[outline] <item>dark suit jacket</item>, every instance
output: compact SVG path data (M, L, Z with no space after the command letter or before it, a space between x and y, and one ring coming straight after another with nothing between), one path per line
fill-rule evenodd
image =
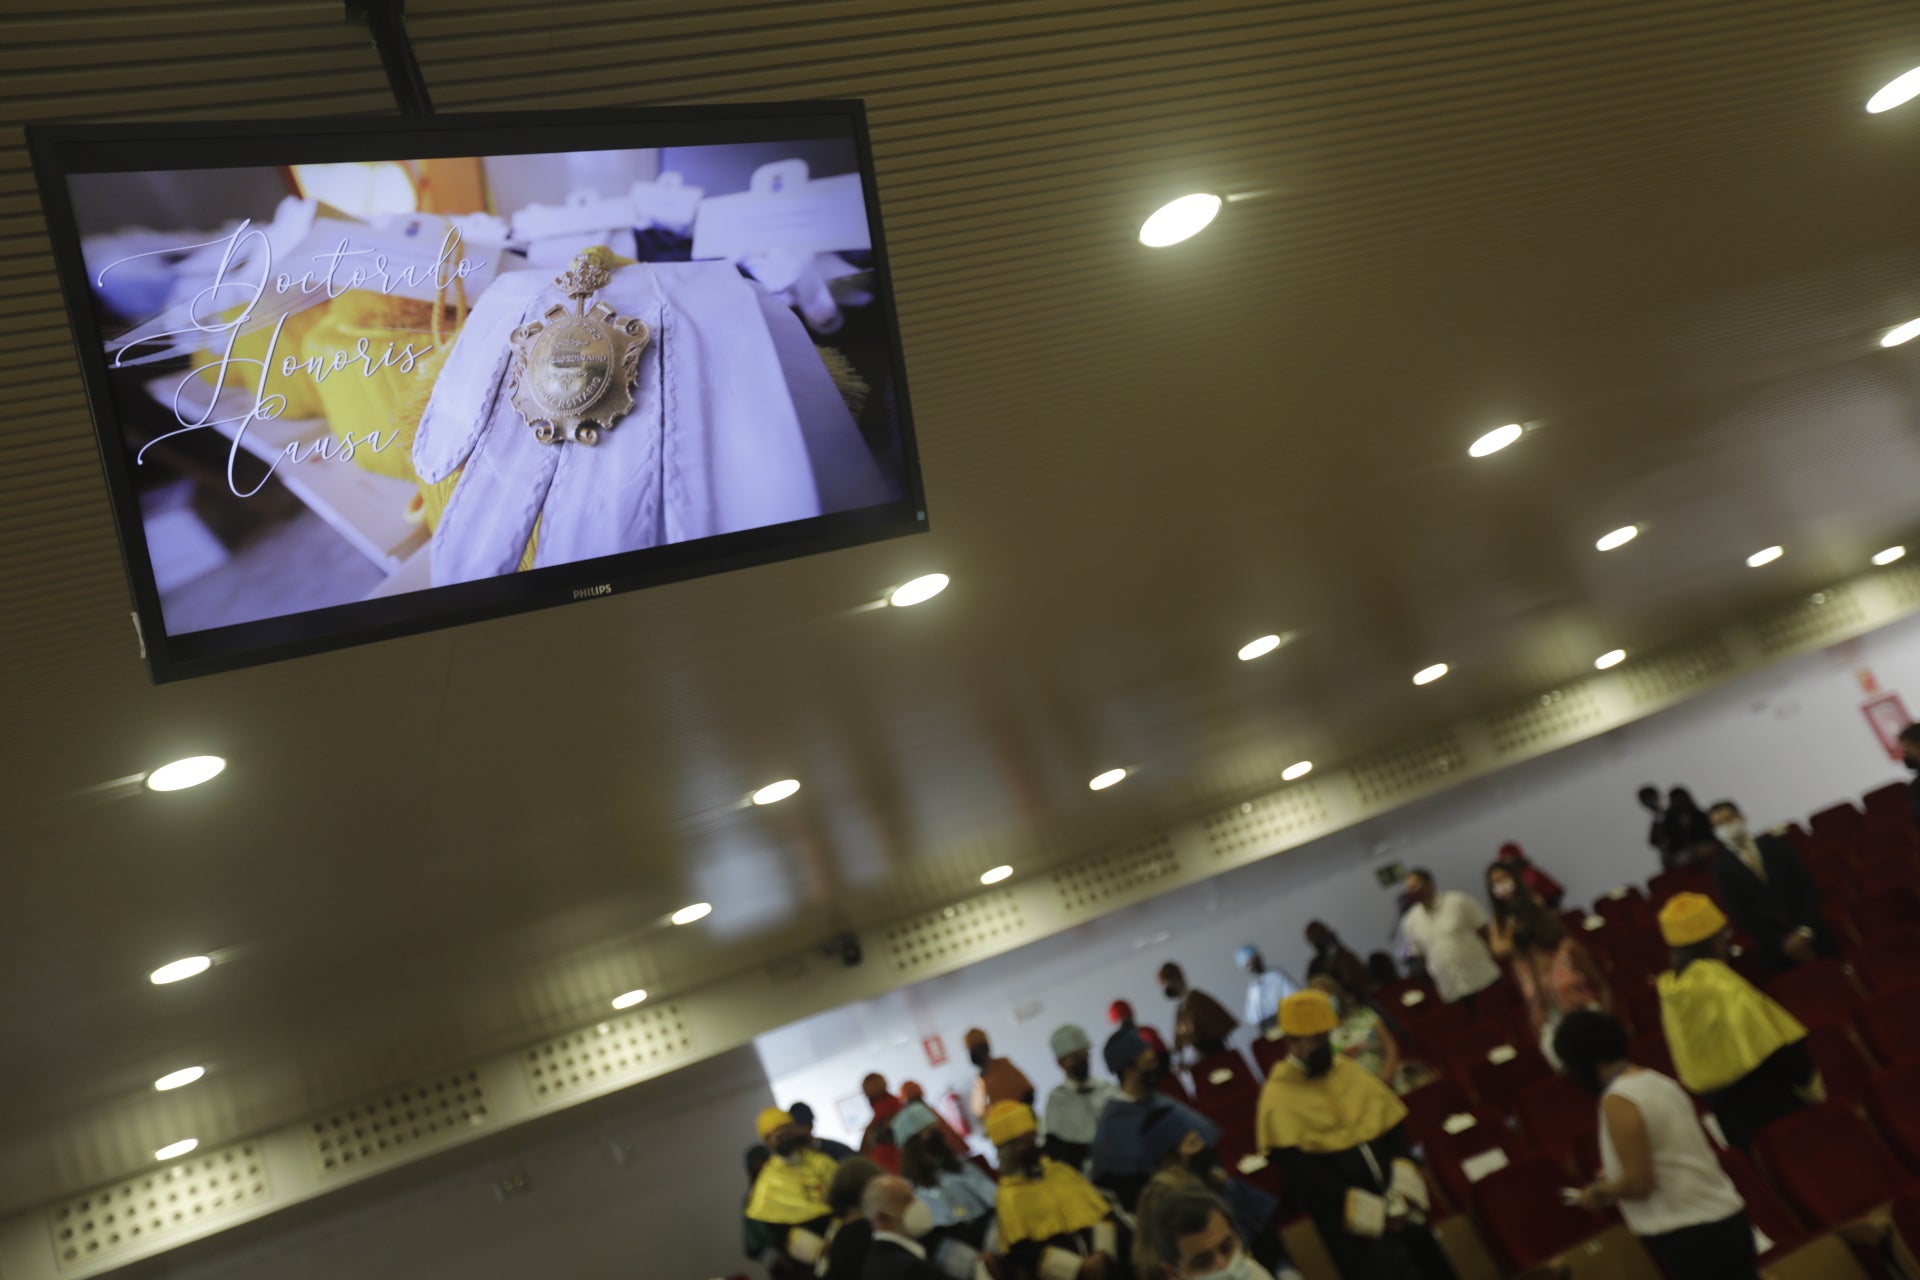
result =
M1732 851L1724 851L1713 860L1713 873L1721 903L1735 926L1757 943L1762 961L1780 971L1792 967L1780 948L1787 937L1802 926L1812 929L1822 952L1830 949L1820 917L1821 899L1801 859L1788 842L1768 834L1755 837L1767 875L1764 882Z
M893 1241L875 1238L869 1247L860 1280L950 1280L946 1275L930 1263L917 1258Z

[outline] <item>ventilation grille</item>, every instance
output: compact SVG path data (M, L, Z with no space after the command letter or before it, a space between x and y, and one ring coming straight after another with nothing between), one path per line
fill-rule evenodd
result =
M629 1012L585 1030L540 1044L522 1054L522 1065L531 1094L540 1102L563 1101L585 1092L596 1092L613 1083L649 1077L693 1052L680 1007L669 1003L657 1008Z
M1638 704L1668 701L1732 671L1734 664L1731 655L1716 637L1708 637L1668 649L1643 659L1631 659L1620 669L1633 701Z
M1505 711L1488 716L1485 721L1494 749L1501 754L1537 750L1548 744L1577 735L1603 721L1604 713L1595 695L1584 684L1543 693Z
M407 1159L419 1149L488 1122L490 1110L477 1070L467 1069L423 1084L388 1093L316 1120L309 1125L310 1144L316 1168L323 1177Z
M272 1198L264 1164L254 1144L245 1144L170 1163L153 1171L55 1206L47 1215L54 1255L62 1271L106 1265L138 1247L182 1233L192 1233L208 1221Z
M909 974L964 962L982 952L1000 950L1027 930L1023 914L1011 891L1000 890L924 915L887 930L885 937L891 961L896 973Z
M1121 850L1089 859L1052 874L1062 909L1069 914L1104 911L1119 901L1160 891L1180 871L1180 862L1169 837L1162 835Z
M1306 782L1240 805L1227 812L1205 819L1203 825L1214 853L1222 857L1237 855L1251 850L1257 853L1271 852L1298 842L1300 838L1323 827L1328 819L1317 786L1312 782Z
M1771 655L1801 650L1850 634L1866 622L1865 612L1849 587L1841 586L1824 590L1757 618L1753 625L1763 650Z
M1454 735L1447 731L1403 747L1380 753L1353 766L1351 775L1360 801L1367 806L1428 789L1435 783L1458 775L1465 766L1465 757Z

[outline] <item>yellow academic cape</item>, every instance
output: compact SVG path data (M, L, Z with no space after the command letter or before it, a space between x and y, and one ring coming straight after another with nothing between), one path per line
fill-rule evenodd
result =
M1110 1217L1110 1205L1079 1172L1062 1163L1043 1157L1041 1177L1031 1179L1011 1170L1001 1171L996 1204L1001 1248L1008 1249L1026 1240L1045 1240L1090 1228Z
M830 1214L824 1198L837 1166L833 1158L818 1150L810 1149L803 1152L800 1162L796 1166L776 1155L766 1161L753 1185L745 1214L748 1219L778 1225L796 1225L813 1221Z
M1663 973L1658 980L1663 1026L1680 1082L1697 1095L1718 1091L1747 1075L1779 1049L1804 1039L1807 1030L1778 1004L1720 961L1704 959L1691 962L1682 974Z
M1384 1082L1351 1059L1339 1055L1327 1076L1313 1080L1292 1057L1275 1066L1260 1094L1257 1115L1258 1140L1262 1151L1297 1149L1309 1154L1336 1153L1373 1140L1400 1124L1408 1114L1406 1107Z

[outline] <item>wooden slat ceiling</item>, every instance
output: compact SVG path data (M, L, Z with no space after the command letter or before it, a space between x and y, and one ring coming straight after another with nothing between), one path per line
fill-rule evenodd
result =
M1920 106L1869 118L1865 97L1920 58L1920 12L1907 0L1827 2L1187 3L532 3L413 0L408 18L441 111L849 96L868 99L934 529L931 536L160 689L148 687L18 124L29 119L265 117L388 110L378 59L335 0L136 4L75 0L0 13L0 710L0 844L8 870L0 927L16 966L0 998L0 1208L20 1207L120 1174L103 1133L142 1116L144 1082L186 1053L227 1064L193 1105L215 1141L580 1023L615 974L674 991L949 897L997 861L1030 868L1132 837L1274 782L1289 761L1344 762L1579 673L1607 647L1644 651L1858 571L1869 552L1912 535L1920 471L1920 346L1880 352L1881 330L1920 313ZM1243 195L1200 240L1160 254L1133 243L1140 219L1165 198L1199 188ZM217 785L163 800L104 784L199 749L234 762ZM212 946L240 957L217 1000L145 986L154 961ZM857 613L888 584L931 568L956 579L937 605L906 613ZM1481 430L1516 419L1535 426L1521 446L1480 464L1464 454ZM717 902L710 926L660 937L645 922L696 897ZM788 807L741 812L744 791L784 775L808 784ZM1301 639L1258 665L1232 659L1246 638L1289 628ZM1633 548L1598 557L1593 538L1632 520L1647 527ZM1097 797L1084 780L1116 762L1140 772ZM1789 555L1762 574L1742 558L1778 541ZM1407 676L1435 660L1455 674L1422 691Z

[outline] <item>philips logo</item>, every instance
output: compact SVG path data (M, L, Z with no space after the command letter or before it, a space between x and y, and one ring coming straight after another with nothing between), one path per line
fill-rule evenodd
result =
M571 597L576 600L591 598L611 594L611 585L603 583L593 586L574 589Z

